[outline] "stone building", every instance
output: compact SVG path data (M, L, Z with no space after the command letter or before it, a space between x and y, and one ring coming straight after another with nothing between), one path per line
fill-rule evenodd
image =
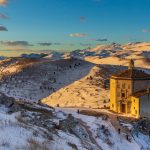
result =
M141 117L146 117L150 118L150 74L148 74L141 70L136 69L134 66L134 61L132 60L131 59L127 70L122 71L117 74L111 76L110 81L110 110L111 110L118 113L122 113L129 114L133 115L138 118Z

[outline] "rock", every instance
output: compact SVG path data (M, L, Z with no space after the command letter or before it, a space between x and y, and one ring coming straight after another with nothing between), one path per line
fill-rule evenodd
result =
M7 106L5 107L10 107L14 104L15 100L15 99L11 97L7 97L7 96L1 93L0 94L0 104Z
M14 103L10 108L9 106L9 110L8 113L12 113L17 112L22 110L22 108L18 103L14 102Z
M70 131L74 128L75 128L78 123L78 122L70 113L67 118L68 119L62 120L60 120L59 123L60 128L65 131Z

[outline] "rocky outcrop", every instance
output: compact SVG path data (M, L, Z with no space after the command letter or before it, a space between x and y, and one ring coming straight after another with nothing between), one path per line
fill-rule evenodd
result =
M70 113L67 118L63 120L60 120L59 123L60 129L63 129L61 130L72 132L75 127L77 126L78 122Z
M6 107L10 107L14 104L15 100L15 99L11 97L7 97L7 96L1 93L0 94L0 103L1 105L5 105Z
M45 105L33 103L30 103L28 102L15 100L14 98L6 96L5 94L1 93L0 94L0 105L4 105L7 109L8 107L8 113L12 113L24 110L34 112L39 112L45 115L52 115L52 112L53 108L51 107L49 107Z
M86 149L97 150L101 150L101 149L97 143L92 136L92 135L89 130L87 126L83 124L83 122L81 120L74 118L70 113L67 118L63 120L60 120L59 125L60 129L66 132L70 132L68 133L73 134L80 139Z

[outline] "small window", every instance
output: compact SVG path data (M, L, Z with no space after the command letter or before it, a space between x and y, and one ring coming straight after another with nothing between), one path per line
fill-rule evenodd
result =
M120 95L124 98L125 97L125 93L123 93Z
M135 107L134 108L135 110Z
M114 104L112 104L112 108L114 108Z
M135 110L135 114L137 114L137 110Z

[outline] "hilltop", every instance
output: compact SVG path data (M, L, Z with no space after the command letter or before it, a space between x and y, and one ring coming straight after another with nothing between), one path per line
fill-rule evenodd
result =
M138 67L143 66L143 68L147 68L150 69L150 43L143 42L143 43L138 42L136 43L130 43L123 45L117 44L115 43L107 45L99 45L94 48L91 48L83 50L78 50L74 51L71 53L73 57L75 57L97 64L103 64L118 65L127 66L128 64L128 60L130 59L134 59L135 63L136 66Z

